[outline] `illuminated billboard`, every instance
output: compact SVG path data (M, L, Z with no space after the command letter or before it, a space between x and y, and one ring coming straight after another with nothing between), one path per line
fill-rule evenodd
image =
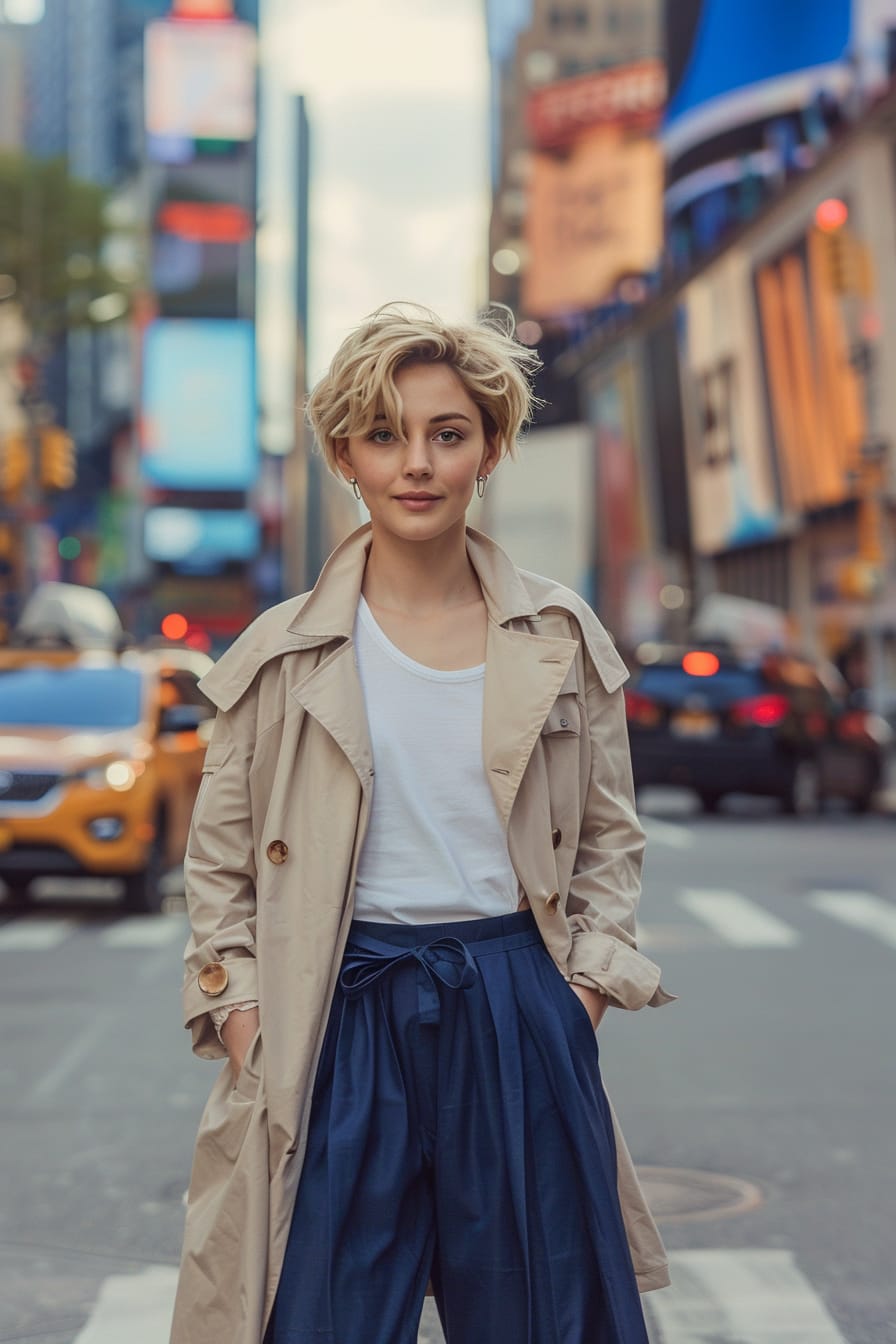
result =
M569 153L560 157L547 153L533 153L525 229L528 258L523 280L523 305L528 316L551 316L596 306L623 276L654 270L662 247L662 157L656 141L645 137L630 139L620 128L606 125L578 135Z
M859 464L859 450L865 436L865 411L861 378L850 362L848 334L838 295L833 291L825 261L823 240L814 228L804 240L758 268L755 281L772 428L785 504L796 512L842 503L852 492L848 473Z
M777 534L782 530L771 446L763 412L763 390L749 260L741 251L733 250L684 289L679 317L680 361L683 390L690 412L686 417L687 470L694 545L699 554L713 554L733 547L757 543Z
M199 574L220 572L228 563L249 561L258 554L260 543L260 523L255 515L245 510L201 510L189 508L160 506L147 510L144 521L144 551L148 559L170 565L178 572Z
M159 319L148 326L144 336L141 424L141 474L148 483L167 489L245 490L253 484L257 474L255 358L254 327L248 320Z
M789 178L812 167L840 132L892 79L896 49L896 0L753 0L748 4L724 0L665 0L669 92L662 134L666 166L665 206L668 223L670 257L679 267L714 249L733 227L751 216Z
M166 142L197 140L250 141L256 130L255 70L256 66L256 32L251 25L238 22L214 22L175 20L158 20L147 25L145 44L145 122L148 136Z

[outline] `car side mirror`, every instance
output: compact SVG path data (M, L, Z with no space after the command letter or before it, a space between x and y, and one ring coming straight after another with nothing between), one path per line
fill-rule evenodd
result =
M181 734L197 731L200 725L208 716L207 712L199 705L191 704L180 704L166 707L162 710L159 727L160 733L172 733Z

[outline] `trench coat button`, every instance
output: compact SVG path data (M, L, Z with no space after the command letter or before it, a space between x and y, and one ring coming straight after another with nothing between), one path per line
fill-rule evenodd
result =
M229 984L229 975L226 966L219 962L212 962L203 966L198 975L197 979L200 990L209 997L214 997L222 994Z
M562 728L566 728L569 726L569 722L567 718L560 718L560 725Z
M559 847L562 837L562 831L558 828L554 828L551 833L552 845L555 850Z
M560 897L558 892L552 892L546 899L546 908L549 914L555 914L559 908L560 902Z
M273 840L267 847L266 853L269 860L275 864L279 865L284 864L289 853L287 844L281 840Z

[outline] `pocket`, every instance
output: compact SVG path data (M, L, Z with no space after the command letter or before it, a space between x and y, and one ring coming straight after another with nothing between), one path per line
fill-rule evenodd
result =
M251 1039L245 1054L240 1071L233 1083L233 1090L246 1100L254 1100L258 1090L260 1079L261 1030L259 1026Z
M592 1022L587 1008L585 1004L575 992L570 983L564 979L563 983L566 989L567 997L572 1000L574 1009L584 1021L592 1034L596 1035L597 1029Z
M232 742L221 744L211 744L207 749L202 768L199 786L193 808L187 846L187 854L194 857L195 851L193 837L207 802L207 797L210 785L215 775L226 762L232 751Z

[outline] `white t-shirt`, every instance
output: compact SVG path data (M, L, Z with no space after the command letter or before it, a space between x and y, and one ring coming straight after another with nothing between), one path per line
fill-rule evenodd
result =
M482 726L485 665L456 671L435 670L410 659L388 639L361 596L354 631L357 660L371 737L374 762L372 809L356 878L354 913L357 919L414 924L460 920L513 913L518 907L518 881L510 861L505 833L485 776L482 758Z

